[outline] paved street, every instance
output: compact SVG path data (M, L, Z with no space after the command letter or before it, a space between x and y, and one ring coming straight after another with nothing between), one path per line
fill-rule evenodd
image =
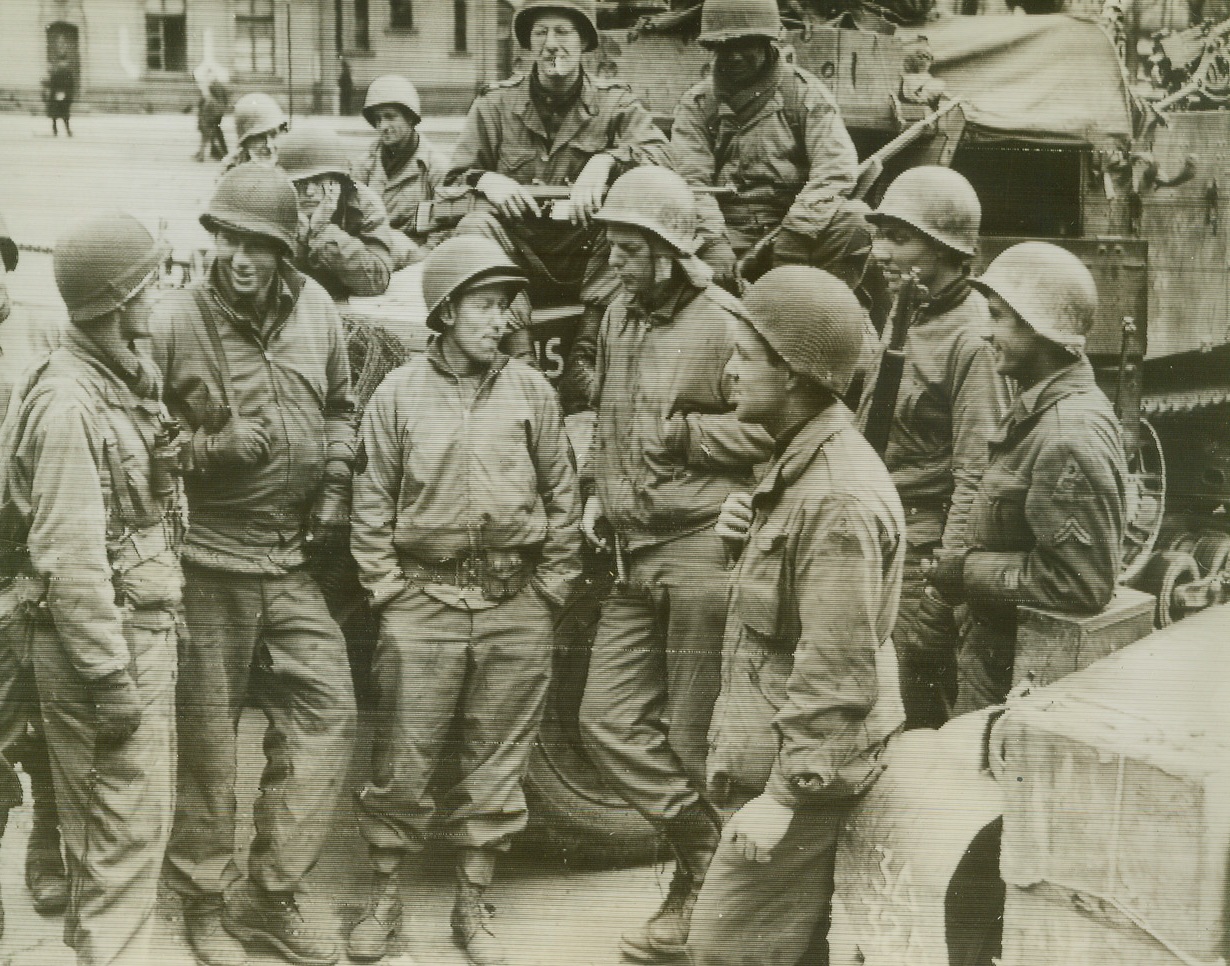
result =
M71 224L106 208L127 209L155 229L165 219L165 235L182 254L206 241L196 221L216 178L217 165L192 162L197 140L194 115L121 116L84 114L72 121L76 137L52 139L45 118L0 113L0 207L15 238L26 243L48 246ZM512 859L492 890L491 900L497 907L496 929L507 942L512 963L528 966L580 966L618 963L618 933L651 912L666 889L668 869L657 868L575 873L522 856ZM28 806L14 811L0 851L0 880L8 922L0 950L0 966L37 966L72 963L72 956L60 939L60 920L41 919L31 907L22 882L21 863L30 822ZM404 957L391 962L451 965L465 962L450 940L448 920L453 885L447 867L408 876L404 886L406 916ZM347 801L338 819L336 836L311 881L309 904L343 925L358 917L365 880L362 845ZM25 253L11 283L21 311L32 303L55 305L49 256ZM193 960L184 942L175 902L167 897L157 957L163 966L189 966ZM248 817L259 768L261 721L255 714L244 720L244 800L240 813ZM329 123L355 135L356 150L361 149L362 119L306 119L306 123ZM459 118L426 125L444 146L455 136ZM363 775L364 748L352 766L351 787L357 788Z

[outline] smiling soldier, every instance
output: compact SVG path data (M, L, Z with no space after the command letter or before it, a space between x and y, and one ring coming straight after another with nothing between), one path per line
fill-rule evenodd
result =
M383 958L401 925L396 872L421 853L435 812L430 789L455 721L460 743L455 784L443 793L445 834L459 846L453 936L475 966L505 963L483 896L494 875L497 858L527 821L522 784L542 714L552 667L552 611L561 607L580 568L576 473L558 401L543 375L499 351L512 298L526 284L523 274L493 242L460 235L441 244L425 260L423 282L429 326L440 335L423 354L389 376L371 399L362 423L367 466L356 478L351 547L382 624L372 669L378 716L372 755L372 777L359 796L359 820L374 870L369 908L350 936L348 954L361 963Z

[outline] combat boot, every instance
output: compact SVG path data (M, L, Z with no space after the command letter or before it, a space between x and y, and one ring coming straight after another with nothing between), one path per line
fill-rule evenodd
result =
M223 924L226 930L247 947L259 946L272 949L297 966L332 966L340 959L336 942L321 929L315 928L305 920L293 892L269 892L250 882L244 882L237 894L226 903Z
M721 833L721 818L715 810L703 797L684 809L679 815L665 823L663 830L676 858L676 866L666 897L657 912L639 928L621 937L621 951L626 958L641 963L667 962L685 956L693 911L710 862L719 844Z
M353 928L348 938L347 953L351 960L363 963L379 961L390 952L401 925L402 913L402 904L398 895L395 872L374 871L368 907L364 915Z
M26 851L24 872L26 885L31 895L35 910L42 916L58 915L66 910L68 903L68 889L67 876L62 856L58 822L53 803L50 809L45 804L40 802L36 794L33 811L33 824Z
M457 892L451 922L455 942L464 950L472 966L508 966L501 944L490 929L494 908L482 899L493 877L496 855L489 850L463 849L457 867Z
M206 894L201 896L185 897L183 907L186 936L197 959L206 966L245 966L248 958L242 945L224 929L222 921L224 904L222 894Z

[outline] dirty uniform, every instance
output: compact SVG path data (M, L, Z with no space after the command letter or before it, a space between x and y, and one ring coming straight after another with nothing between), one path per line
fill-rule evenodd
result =
M668 164L668 144L641 101L623 83L596 79L583 70L576 96L553 111L536 91L535 71L490 86L474 102L452 157L445 183L475 185L484 173L493 170L523 184L571 185L594 154L607 153L616 158L610 181L630 168L643 164ZM531 284L543 281L580 289L584 303L602 306L611 301L619 284L608 264L605 230L600 223L578 228L565 221L535 219L504 223L488 205L463 217L457 232L483 235L495 241L530 276ZM523 326L530 322L523 307L514 312L514 324Z
M51 761L71 891L64 936L82 964L140 963L150 957L158 881L173 814L176 737L174 703L176 669L176 615L181 603L183 577L177 557L183 517L177 488L169 497L153 492L149 456L167 413L156 399L139 398L104 360L87 337L72 329L22 402L7 495L28 525L29 570L45 594L28 638ZM128 668L145 705L137 731L121 745L96 746L92 682Z
M958 714L1003 702L1010 688L1013 670L1017 604L1072 613L1096 613L1111 600L1121 564L1121 545L1125 522L1125 484L1127 472L1119 425L1108 399L1096 385L1091 364L1083 358L1020 394L990 442L989 461L970 513L967 535L971 550L964 562L965 595L972 617L958 656Z
M410 246L407 240L391 227L379 196L365 185L343 182L342 194L330 224L306 239L300 237L295 260L296 267L317 281L337 301L353 296L379 296L387 290L392 272L409 263Z
M964 548L970 510L987 461L987 446L1009 404L1007 383L996 371L993 348L984 335L991 325L985 297L961 279L926 304L908 333L904 348L905 366L884 459L905 508L908 530L903 595L894 639L901 665L904 704L909 727L940 727L955 697L956 626L947 648L939 649L920 632L917 613L924 588L922 562L932 557L937 548ZM874 392L874 378L868 384L861 413L864 418Z
M754 519L731 582L722 660L721 690L710 730L709 776L716 800L737 807L764 792L795 810L791 827L767 864L750 862L724 841L711 862L693 917L689 949L695 966L795 966L815 935L825 936L839 830L853 804L879 777L886 742L904 723L891 637L901 588L905 533L903 511L887 471L854 427L850 412L838 402L803 425L791 439L778 442L778 454L753 496Z
M391 172L386 166L380 140L376 140L368 154L356 163L352 173L355 180L371 189L383 202L391 227L403 233L420 249L427 241L427 234L418 232L416 225L419 207L422 202L431 200L447 172L448 158L430 141L421 135L417 135L417 144L405 157L397 159Z
M597 364L597 427L588 472L610 525L627 549L627 582L616 587L603 605L580 713L581 735L593 761L629 804L656 823L669 821L695 802L704 784L708 726L719 683L720 648L725 615L726 551L712 527L728 494L752 488L753 466L768 459L773 444L765 430L737 420L722 390L723 372L733 352L734 321L742 315L740 303L713 285L702 290L676 277L645 307L623 293L609 308L600 335Z
M557 399L544 377L523 363L502 357L483 375L463 376L450 369L437 341L423 354L389 376L370 401L362 426L367 465L355 480L351 546L363 580L383 612L373 668L378 720L373 746L372 776L359 797L360 831L390 872L401 852L419 852L436 807L430 791L451 725L459 718L458 774L442 798L450 839L472 848L507 848L512 835L526 826L527 811L521 784L536 739L552 667L552 610L560 607L580 569L579 511L576 474Z
M167 404L189 433L190 468L184 476L191 521L184 548L188 634L180 661L179 713L181 742L178 809L167 859L170 884L185 895L221 893L240 876L235 862L237 725L244 706L253 700L267 716L266 765L255 809L256 834L248 857L251 880L270 892L292 891L316 863L330 827L352 753L355 705L344 640L306 566L308 520L327 460L353 461L354 431L349 366L341 323L330 298L316 283L283 266L267 320L239 316L226 299L217 273L160 301L152 321L154 356L165 376ZM211 465L201 443L207 433L219 429L227 411L253 418L263 414L271 427L271 454L261 465L243 468Z
M671 149L675 168L691 185L734 186L737 196L718 200L710 196L698 196L704 238L726 237L735 254L741 256L769 232L781 228L773 264L806 263L828 269L853 288L859 281L871 246L872 233L865 220L866 207L846 199L856 182L858 157L831 93L818 78L796 65L785 62L774 49L774 59L759 82L726 96L720 96L712 76L688 90L676 108L671 133ZM847 271L844 262L854 263Z
M6 577L0 577L0 749L14 763L19 762L30 779L37 831L55 830L58 822L51 768L39 710L38 695L28 647L32 611L28 585L5 584ZM13 312L0 326L0 419L4 418L14 391L23 392L23 383L32 377L31 369L47 358L60 342L60 326L42 318L35 319L23 308L15 307ZM20 801L7 801L0 793L0 810L15 805ZM0 816L0 833L4 821Z

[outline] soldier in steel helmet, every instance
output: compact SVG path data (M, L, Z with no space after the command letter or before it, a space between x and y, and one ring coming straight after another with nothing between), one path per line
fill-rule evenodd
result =
M368 154L355 163L353 173L355 181L372 189L383 201L391 226L406 235L416 245L415 260L426 252L421 248L427 241L427 235L418 231L416 225L419 205L433 197L447 170L448 158L417 129L421 119L420 97L413 83L402 75L385 75L374 80L368 89L363 114L368 123L379 132Z
M1098 311L1098 293L1092 275L1074 254L1045 242L1028 242L1006 249L973 284L987 299L998 372L1016 382L1020 392L990 440L988 463L970 511L964 549L938 551L929 582L946 603L968 605L970 613L958 658L956 714L1004 702L1012 680L1018 604L1083 615L1097 612L1110 602L1119 572L1125 519L1127 469L1118 420L1109 401L1097 385L1084 348Z
M594 398L598 423L587 472L589 494L581 526L589 542L613 551L621 574L602 610L580 712L580 731L592 759L614 789L664 834L677 860L667 900L648 922L622 937L625 955L643 961L680 955L685 948L691 906L718 840L719 818L704 794L707 725L717 693L725 602L725 552L712 526L727 494L751 486L754 466L770 456L770 440L763 430L737 420L722 382L740 304L711 281L711 271L695 256L697 212L692 190L672 170L646 165L626 173L615 183L597 217L607 229L611 264L623 288L604 318L599 338Z
M239 98L234 105L234 116L237 144L235 150L224 160L223 174L240 164L251 161L261 164L272 165L277 164L279 140L289 131L290 124L289 119L277 101L269 95L262 92L252 92Z
M708 239L703 256L722 279L733 274L736 257L744 258L747 276L764 272L758 265L809 264L829 270L855 289L862 283L872 243L864 204L847 198L856 181L858 157L833 97L820 79L782 57L777 41L782 29L777 0L704 0L699 43L713 51L712 73L683 96L675 111L670 142L676 168L691 185L733 185L737 196L719 201L707 196L702 202L702 222Z
M720 803L737 810L728 821L696 905L689 951L695 966L731 966L751 962L780 966L796 965L810 948L823 959L839 831L853 804L878 778L887 741L903 724L892 634L900 595L906 534L903 509L887 469L855 427L852 415L840 401L856 370L862 344L863 309L839 279L812 267L790 266L772 270L748 290L728 375L738 418L769 433L775 444L773 460L753 492L731 494L715 529L740 557L731 577L723 650L721 692L711 723L708 771L711 790Z
M26 553L16 578L41 605L30 621L28 645L39 692L44 731L49 748L71 890L64 935L82 965L145 962L150 957L159 876L173 812L176 741L175 713L176 625L184 581L178 557L182 531L179 441L166 431L171 419L159 401L160 379L155 365L133 347L148 336L152 300L148 288L166 251L132 217L114 212L74 228L58 241L54 255L55 278L71 322L61 347L22 379L3 431L0 500L6 530L18 523Z
M593 77L582 65L582 54L599 47L594 0L527 0L515 11L512 31L523 48L529 50L534 64L528 72L491 86L474 101L450 163L446 184L470 184L486 200L486 207L463 217L458 232L490 237L526 272L532 285L543 280L579 288L589 319L596 321L619 287L606 260L605 234L593 220L609 186L619 174L639 164L667 162L668 143L641 102L624 83ZM571 185L570 223L545 219L525 186L532 184ZM529 301L523 297L514 303L512 344L519 353L528 345Z
M381 295L387 290L392 272L411 263L414 244L390 226L382 200L369 188L356 182L350 172L350 157L338 134L317 130L291 134L280 145L278 163L293 181L298 196L299 218L296 234L295 261L298 269L318 281L334 299Z
M338 960L336 940L298 906L297 894L322 850L352 752L355 706L345 642L306 566L310 546L343 551L356 432L349 363L341 320L326 291L291 266L299 211L293 185L277 167L241 165L222 178L200 222L213 234L215 255L208 275L159 303L153 326L154 355L165 377L165 400L183 427L190 526L184 549L186 617L190 635L182 650L179 671L180 766L177 820L167 856L169 882L184 897L185 925L194 952L208 966L238 966L247 960L242 944L270 948L295 964L325 966ZM235 859L236 725L248 700L254 700L269 721L264 744L267 760L255 809L256 834L249 852L247 881L222 901L241 875Z
M921 567L940 548L951 551L966 545L969 515L987 460L988 443L1009 403L1008 384L996 371L993 350L985 338L989 323L985 297L970 285L971 263L977 247L982 208L973 187L960 174L942 166L922 166L905 171L889 186L877 210L868 217L876 227L874 256L892 286L913 271L930 294L909 331L904 347L905 370L897 397L885 459L906 510L908 527L904 589L894 642L898 650L907 727L940 727L957 694L955 660L958 632L953 610L933 591L926 592ZM875 389L867 389L862 414L865 418Z
M359 820L374 871L368 910L349 936L349 956L360 963L378 960L388 952L401 924L397 874L421 855L436 808L431 789L451 727L458 729L458 764L452 787L442 791L444 834L460 845L452 934L475 966L505 963L483 896L493 877L498 856L527 822L522 783L543 710L551 669L552 613L560 608L579 570L579 505L575 470L558 400L542 374L499 351L512 299L526 285L523 273L491 240L458 235L435 248L425 262L423 280L429 327L439 334L424 353L391 375L374 394L364 415L362 437L367 464L355 481L351 547L381 622L372 671L378 714L370 779L359 796Z
M63 913L68 901L66 873L62 858L57 811L47 747L40 718L37 689L26 648L31 602L13 575L0 571L0 747L7 758L0 759L0 835L7 822L8 809L21 801L21 788L7 761L19 762L31 780L33 820L25 857L25 880L37 911L45 915ZM0 420L5 416L13 391L25 372L47 357L60 342L60 327L20 312L13 314L14 305L7 288L5 276L18 266L18 247L0 216ZM0 560L10 549L4 542L12 536L0 533ZM3 911L0 907L0 935L3 931Z

